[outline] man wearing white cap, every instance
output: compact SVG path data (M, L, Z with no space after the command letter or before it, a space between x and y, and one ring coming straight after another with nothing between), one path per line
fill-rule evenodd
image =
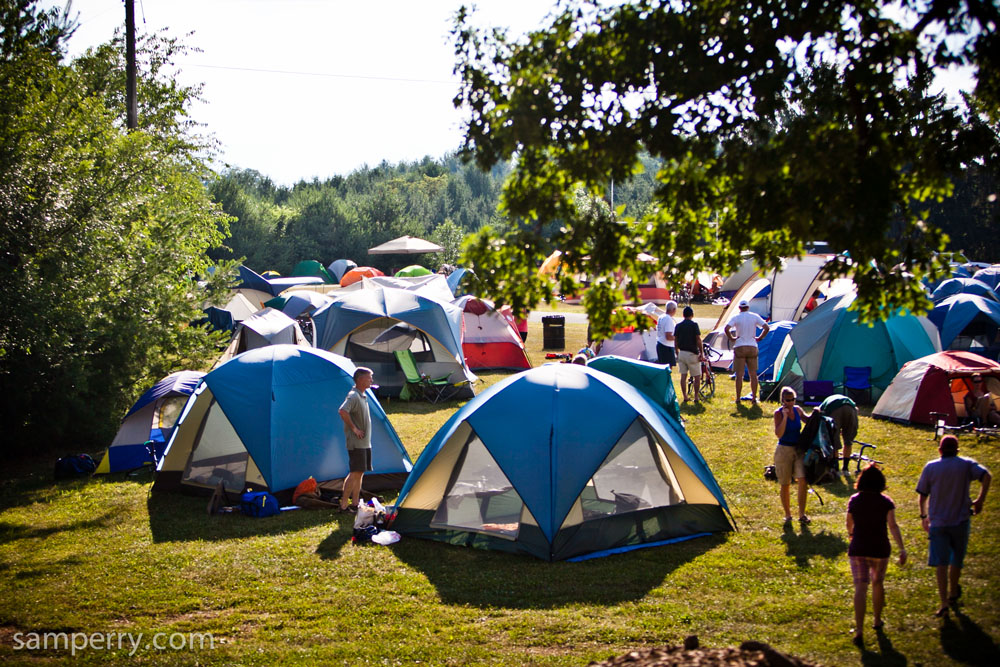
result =
M740 312L729 320L724 329L726 335L733 343L735 379L736 387L736 404L740 403L743 382L744 368L749 370L752 404L757 406L758 396L758 379L757 375L758 361L758 350L757 343L765 337L769 331L769 325L758 315L749 310L749 303L745 300L741 300L738 305ZM757 336L757 328L762 328L762 332Z

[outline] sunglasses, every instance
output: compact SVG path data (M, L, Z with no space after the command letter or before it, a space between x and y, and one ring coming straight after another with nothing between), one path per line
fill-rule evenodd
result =
M984 381L980 378L975 378L971 381L975 384L980 384Z
M782 400L784 401L782 402L789 403L793 403L797 400L794 398L786 398Z

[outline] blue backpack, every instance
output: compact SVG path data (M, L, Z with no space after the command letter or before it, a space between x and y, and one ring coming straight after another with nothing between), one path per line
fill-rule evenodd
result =
M71 479L89 476L96 470L97 465L93 458L87 454L77 454L59 458L56 462L54 468L54 476L55 480Z
M280 513L280 508L277 499L271 494L262 490L261 492L246 492L241 497L241 513L247 516L258 517L265 517L274 515Z

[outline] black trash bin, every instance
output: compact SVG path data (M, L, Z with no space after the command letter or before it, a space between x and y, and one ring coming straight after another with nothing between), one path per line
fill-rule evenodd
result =
M565 317L560 315L549 315L542 317L543 331L543 349L564 349L565 345Z

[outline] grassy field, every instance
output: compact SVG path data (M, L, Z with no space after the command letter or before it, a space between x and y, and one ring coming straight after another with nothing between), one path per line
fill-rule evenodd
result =
M923 463L936 454L930 431L862 419L859 438L878 444L912 563L890 566L887 579L886 632L878 637L868 628L863 651L851 645L852 611L844 511L851 489L844 483L824 485L808 502L814 524L783 531L777 486L761 477L773 451L769 403L758 409L734 408L732 382L721 376L717 397L703 408L682 407L688 430L724 489L738 525L737 532L580 563L554 563L406 538L391 547L352 547L350 520L344 515L300 511L263 519L205 515L205 501L183 496L149 496L149 479L116 477L52 483L52 458L8 463L0 483L0 662L30 664L64 662L72 649L30 650L29 633L118 633L141 644L131 657L131 643L79 650L74 658L85 663L248 665L312 664L583 665L637 648L681 643L686 635L697 634L705 647L734 645L748 639L765 640L779 650L827 665L887 665L1000 664L1000 506L996 490L974 522L961 607L946 620L935 619L936 593L913 488ZM386 409L413 459L457 405L439 407L389 402ZM999 444L962 435L963 452L1000 471ZM528 341L533 363L543 362L541 325L532 325ZM586 326L568 324L566 351L583 345ZM483 387L505 375L483 374Z

